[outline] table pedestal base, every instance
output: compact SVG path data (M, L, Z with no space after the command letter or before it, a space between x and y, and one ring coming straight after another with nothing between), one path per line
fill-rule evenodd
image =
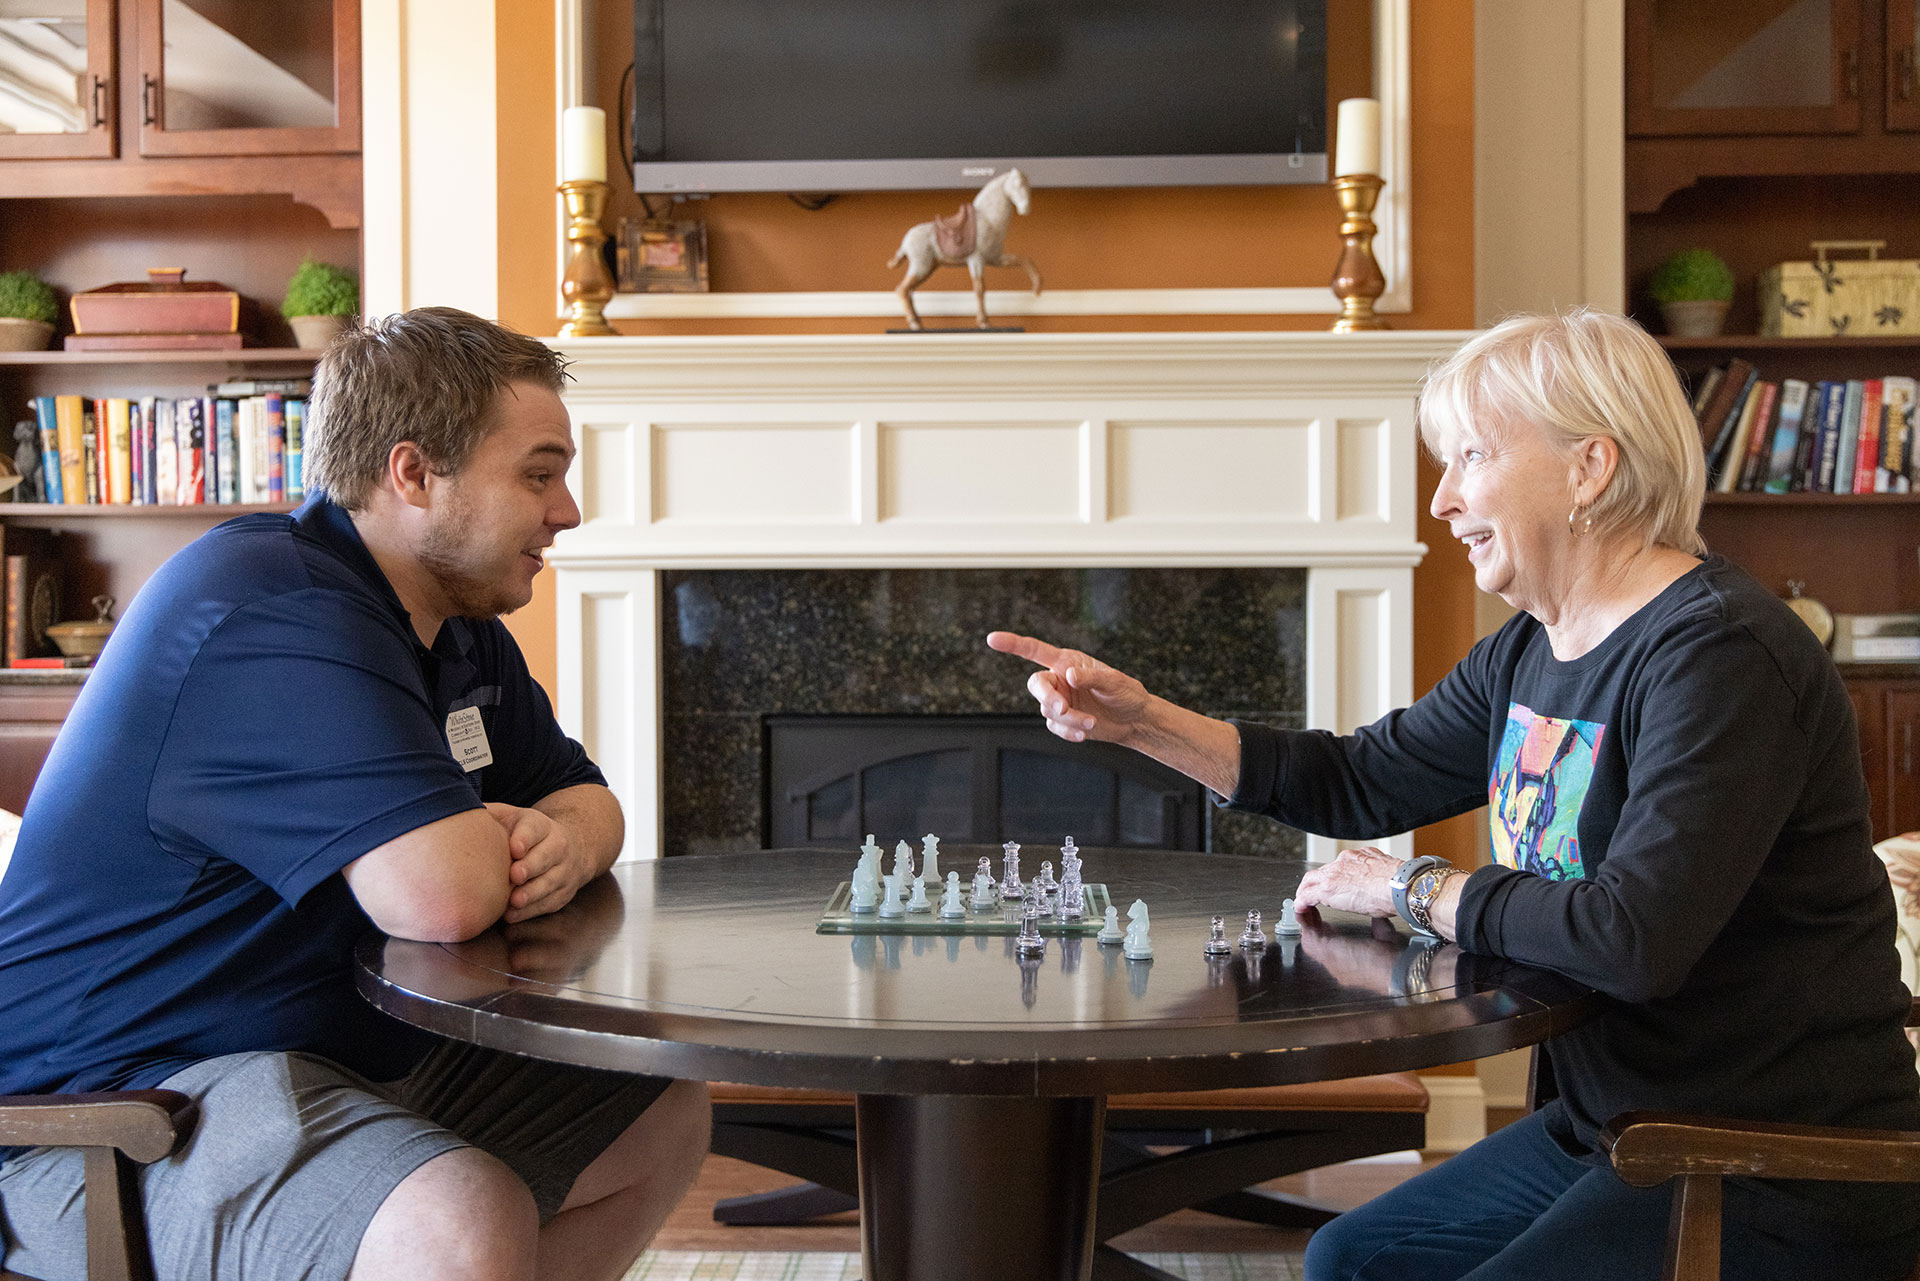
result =
M1101 1140L1106 1112L1105 1098L1033 1098L998 1096L860 1096L856 1103L864 1281L1086 1281L1090 1274Z

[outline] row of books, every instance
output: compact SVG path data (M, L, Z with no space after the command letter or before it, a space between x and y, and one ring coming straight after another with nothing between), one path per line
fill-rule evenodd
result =
M1737 357L1705 374L1693 403L1707 457L1709 489L1714 492L1811 492L1859 494L1920 492L1920 458L1916 458L1916 378L1905 376L1842 380L1763 379L1753 363Z
M74 504L141 504L270 503L302 498L302 462L306 399L279 389L223 396L217 386L207 396L126 398L67 395L36 397L33 402L42 462L39 486L27 500Z

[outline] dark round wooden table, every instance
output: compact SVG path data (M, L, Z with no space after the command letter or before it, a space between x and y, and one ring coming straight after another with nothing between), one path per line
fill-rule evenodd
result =
M1085 850L1084 879L1105 884L1123 922L1136 897L1149 905L1154 960L1138 963L1088 939L1049 939L1044 957L1017 958L1010 937L823 935L815 927L833 889L850 876L857 854L782 850L621 865L560 912L447 946L373 937L360 950L359 988L374 1005L414 1025L484 1046L593 1067L706 1080L855 1092L864 1272L868 1281L1086 1278L1092 1257L1095 1192L1107 1093L1205 1089L1324 1080L1468 1060L1535 1043L1589 1018L1598 1001L1588 989L1548 972L1411 938L1403 926L1340 914L1305 915L1300 938L1274 942L1270 928L1305 868L1298 862L1158 851ZM1223 915L1236 941L1251 907L1261 909L1269 931L1262 949L1205 957L1211 916ZM968 880L981 848L943 848L941 865ZM1027 850L1028 875L1048 853Z

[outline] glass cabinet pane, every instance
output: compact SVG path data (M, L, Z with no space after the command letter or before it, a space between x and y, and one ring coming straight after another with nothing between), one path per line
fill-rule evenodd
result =
M1629 8L1629 131L1638 134L1718 134L1847 132L1859 128L1861 0L1750 0L1735 6L1720 0L1631 0Z
M91 127L92 106L87 78L89 34L84 0L0 0L0 132L25 134L84 133Z
M1649 69L1653 104L1660 109L1705 110L1750 107L1822 107L1834 104L1832 0L1780 0L1740 7L1710 0L1665 0L1654 5Z
M255 0L162 0L164 50L161 79L165 127L173 131L276 128L331 128L339 122L334 93L333 0L280 0L264 5Z

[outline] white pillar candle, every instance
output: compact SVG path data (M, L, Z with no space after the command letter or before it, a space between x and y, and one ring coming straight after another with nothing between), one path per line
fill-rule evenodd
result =
M563 181L606 182L605 115L603 109L587 106L567 107L563 113Z
M1370 98L1354 98L1341 101L1338 105L1335 160L1333 175L1337 177L1358 174L1378 174L1380 170L1380 102Z

